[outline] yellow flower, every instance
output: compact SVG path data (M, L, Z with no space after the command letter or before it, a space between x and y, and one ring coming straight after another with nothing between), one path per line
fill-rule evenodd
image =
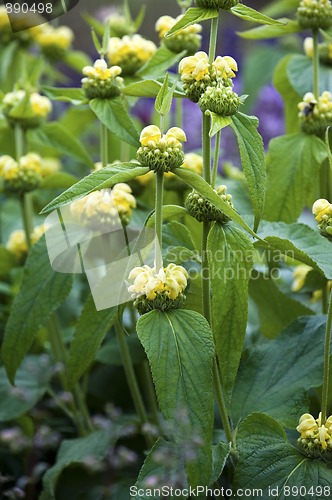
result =
M295 267L293 274L294 280L292 284L291 289L293 292L297 292L303 288L307 275L312 269L309 265L302 264Z
M174 138L182 142L186 142L187 140L185 132L180 128L178 127L171 127L166 134L166 140L170 138Z
M42 96L39 93L35 92L30 95L30 100L31 106L33 110L36 115L44 118L45 117L52 111L52 105L50 100L46 97Z
M56 28L48 24L46 24L43 29L39 29L33 28L31 31L32 35L37 43L43 48L49 48L53 47L58 48L63 50L67 50L71 46L74 36L73 31L69 27L63 26Z
M4 169L7 163L10 162L14 162L16 163L14 159L8 155L5 155L0 157L0 176L3 176Z
M311 414L305 414L300 417L299 424L296 429L301 435L298 441L309 449L315 448L320 451L325 451L328 449L332 450L332 415L326 420L325 424L322 424L321 414L320 412L318 419L315 420Z
M192 80L199 81L203 80L205 76L209 74L210 67L208 55L205 52L201 51L192 56L182 59L179 65L179 71L181 75L181 79L184 81L188 81Z
M143 38L140 35L136 34L131 36L126 35L122 38L114 37L110 38L108 47L107 56L111 64L120 66L125 74L133 74L146 62L150 59L157 49L156 45L152 42Z
M158 143L160 140L162 135L160 130L157 126L153 125L152 125L145 127L142 131L140 136L140 140L142 147L147 146L150 142L154 143Z
M316 221L320 222L325 214L331 214L332 210L332 206L327 199L319 199L314 202L312 209L312 213L317 217L315 217Z
M305 55L310 58L314 57L313 56L313 38L309 37L306 37L304 40L303 46Z
M82 71L85 76L96 79L103 80L107 80L115 77L121 74L122 70L119 66L115 66L108 68L106 61L102 59L97 59L94 64L94 66L88 66L84 67Z
M176 22L174 18L170 16L163 16L158 19L156 23L155 28L158 33L160 38L163 38L168 31L174 26L175 22Z
M45 157L43 158L42 159L42 166L41 173L42 177L47 177L56 173L61 169L61 163L59 159L54 157Z
M18 162L16 162L13 158L9 157L8 158L3 165L2 172L2 176L5 181L10 181L14 180L18 178L20 174L20 170Z
M199 155L194 153L189 153L185 155L185 160L182 166L200 175L202 175L203 169L203 160L202 156Z
M213 61L212 66L216 72L217 76L224 79L231 78L233 78L237 75L233 71L238 71L238 67L236 62L232 57L228 56L223 56L225 57L218 56L214 62Z
M146 265L142 267L133 268L128 277L129 281L134 281L133 285L129 286L128 289L134 299L143 296L145 296L148 301L152 301L162 294L174 301L184 291L187 286L188 274L186 270L181 266L171 263L165 268L161 268L157 273L155 268L152 268Z
M40 156L38 154L34 153L28 153L28 154L20 158L19 163L20 168L27 170L32 172L41 173L42 169L42 160Z
M10 235L8 241L6 245L7 250L15 256L19 261L26 256L28 252L28 246L25 233L23 230L14 230ZM34 244L42 237L45 232L47 228L43 224L35 227L31 235L31 243Z

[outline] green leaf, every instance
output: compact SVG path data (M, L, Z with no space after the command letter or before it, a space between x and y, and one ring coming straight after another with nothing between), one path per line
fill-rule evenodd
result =
M217 482L222 473L224 468L231 449L231 445L223 442L218 443L220 444L212 446L212 453L213 467L212 476L209 484L213 484Z
M56 496L56 486L57 482L65 468L71 465L83 464L85 460L89 458L98 462L101 462L106 456L112 443L115 441L115 436L108 431L104 430L98 430L85 437L63 441L58 452L56 462L46 473L43 477L43 492L40 500L55 500Z
M313 88L313 64L311 59L303 55L295 55L291 57L287 66L287 75L290 83L296 92L302 96L307 92L312 92ZM321 93L328 89L332 89L332 68L326 65L320 63L319 74L319 93Z
M161 45L153 55L141 69L136 73L138 77L151 78L155 78L162 77L168 69L176 64L186 55L186 51L182 51L181 53L175 53L169 50L165 47Z
M57 88L46 86L44 86L43 89L44 94L52 100L59 101L69 102L75 105L78 105L83 103L88 102L84 93L81 88Z
M121 92L125 95L136 97L149 97L153 98L157 97L161 87L162 87L162 83L158 81L154 80L143 80L145 81L136 82L129 85L125 87ZM175 89L174 97L185 97L185 93Z
M196 460L188 462L186 467L189 482L191 486L208 484L211 476L212 458L211 454L213 419L212 367L214 354L214 349L211 329L204 317L193 311L177 310L165 313L155 310L142 316L139 320L137 326L137 332L147 354L151 367L159 404L165 418L172 423L179 431L174 433L177 444L182 444L193 436L200 436L203 441L201 447L195 446ZM177 413L183 409L187 410L186 422L182 424L183 429L179 432L180 423Z
M11 269L15 266L17 262L15 256L11 253L4 247L0 245L0 277L2 277L7 276Z
M292 57L291 55L287 55L278 63L275 69L273 77L273 83L275 87L281 95L284 101L285 111L286 132L289 133L298 132L300 129L300 121L299 121L297 104L303 99L293 88L288 79L287 72L287 66Z
M301 213L304 207L314 179L318 176L322 162L328 157L328 152L326 146L322 140L312 135L302 133L286 135L278 137L271 140L267 159L268 173L268 181L265 212L264 218L272 221L276 220L290 223L295 222Z
M47 359L41 356L27 356L18 370L16 378L16 386L14 389L10 384L6 375L5 368L0 368L0 396L1 400L0 415L0 422L10 421L19 418L36 405L37 402L42 398L46 391L51 374Z
M302 316L314 314L313 311L291 297L285 294L279 289L274 280L260 273L250 281L249 288L250 294L253 298L258 308L261 325L260 330L263 335L268 338L274 338L286 327L299 316Z
M234 389L232 401L232 413L234 425L254 411L260 411L276 418L285 426L291 428L296 426L300 415L309 410L309 405L306 391L313 387L318 387L322 384L323 372L323 349L326 317L322 316L307 316L297 320L284 331L280 336L273 340L267 340L247 350L243 357Z
M287 24L281 20L275 20L270 17L263 14L250 7L247 6L241 3L239 3L231 8L230 11L235 15L240 18L244 20L253 22L265 25L278 26L284 26Z
M80 73L82 72L83 67L88 66L93 64L92 60L91 59L85 52L81 51L73 50L69 50L66 54L64 58L64 62L73 69Z
M248 312L248 284L253 263L253 257L254 247L249 238L243 231L232 225L223 225L214 224L209 232L207 249L209 264L211 288L211 303L212 327L223 385L229 402L240 361L246 331Z
M168 73L166 73L163 84L159 91L155 101L155 110L159 113L161 113L161 110L163 102L167 95L169 91L168 83L169 81L169 77Z
M263 6L262 12L270 16L274 16L275 17L281 15L283 15L290 12L293 13L298 7L298 0L275 0L270 3L264 7Z
M181 167L174 170L174 173L182 180L198 192L205 198L222 211L235 222L236 222L253 236L257 236L255 234L247 224L234 209L231 208L227 203L222 200L205 180L203 180L201 176L187 169Z
M45 144L49 147L54 148L58 154L60 152L71 157L73 157L83 162L88 166L93 166L93 161L85 148L77 138L68 130L64 126L58 122L50 122L36 129L33 129L28 132L28 140L31 147L45 146Z
M139 147L139 134L121 98L103 99L96 98L90 101L90 106L91 108L99 119L112 133L125 142L137 148Z
M260 227L259 236L265 240L270 245L278 250L289 258L297 260L312 267L322 274L328 279L332 279L331 244L327 239L322 236L316 231L304 224L299 223L289 224L274 222L270 223L264 221Z
M67 189L73 185L77 182L77 178L65 172L59 172L48 176L44 178L38 188L39 189L61 189L59 188Z
M67 297L72 287L72 276L54 272L51 267L44 237L42 237L32 248L28 256L24 269L20 290L14 300L6 327L2 348L2 357L10 382L14 383L16 372L32 345L39 328L45 324L51 316Z
M297 22L286 18L282 18L277 21L284 24L276 25L271 25L255 27L255 28L241 32L237 34L243 38L255 40L261 40L275 38L284 36L288 34L299 33L302 29Z
M117 309L116 307L100 311L96 310L92 295L90 295L84 307L81 315L77 324L74 336L70 346L66 380L69 388L73 387L93 362L95 359L102 342L109 330L116 320L117 314Z
M218 17L219 13L218 9L194 8L189 8L181 19L169 30L165 36L165 38L169 37L175 34L179 31L191 25L205 21L214 18Z
M72 202L94 191L113 187L116 184L120 182L126 182L138 176L146 174L149 170L149 167L143 167L138 164L132 163L119 164L111 165L100 170L92 173L82 179L52 201L40 212L42 213L46 213Z
M211 127L209 132L209 136L212 137L217 134L220 130L226 127L232 123L232 118L230 117L225 117L217 114L208 110L208 111L205 112L211 117Z
M91 16L87 13L83 13L82 16L84 20L85 20L87 24L94 28L94 29L98 35L102 36L104 32L104 28L105 28L104 24L98 21L98 20Z
M175 245L184 247L188 250L195 251L195 246L190 232L188 228L183 224L177 221L171 221L164 225L163 230L163 244L165 245L166 249L174 247Z
M182 217L188 214L187 210L183 207L175 205L164 205L162 208L162 220L170 219L171 218L175 217L177 218ZM155 211L154 211L149 214L149 215L145 223L146 227L153 228L155 224Z
M254 230L256 231L264 210L266 187L266 171L264 147L262 138L257 130L258 124L258 119L254 117L250 117L238 112L232 118L232 122L231 126L236 136L238 142L241 158L242 165L255 214L255 225Z
M329 497L332 479L332 471L325 462L306 457L300 450L291 445L287 439L286 433L277 421L266 415L255 413L247 418L238 430L237 439L237 445L240 458L236 468L234 483L234 490L241 489L253 492L250 498L278 498L278 500L286 500L290 498L310 498L318 500L324 500ZM300 490L306 494L300 496Z

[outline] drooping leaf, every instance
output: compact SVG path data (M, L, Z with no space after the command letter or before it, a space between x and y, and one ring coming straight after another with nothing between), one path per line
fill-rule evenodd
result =
M209 261L211 292L211 305L212 327L223 385L226 393L227 399L230 400L233 387L240 361L246 331L248 312L248 284L253 263L253 254L254 248L248 236L234 225L224 225L214 224L209 233L207 249Z
M277 26L279 27L287 25L285 21L272 19L272 18L257 11L256 10L241 3L236 4L238 5L233 6L230 10L233 14L240 18L244 20L266 25Z
M143 315L138 321L137 328L138 335L144 347L150 363L159 404L165 418L173 424L174 438L177 444L182 444L193 436L200 436L203 441L201 446L195 446L195 456L186 465L189 483L193 486L207 484L211 476L212 459L211 455L213 416L212 366L214 353L214 349L211 330L204 317L195 312L180 309L163 313L155 310ZM178 411L186 412L183 423L179 422Z
M20 417L33 407L42 398L46 391L48 383L51 377L51 370L47 359L43 356L27 356L18 370L16 378L16 386L14 389L8 381L4 367L0 368L0 396L1 400L0 415L0 422L11 421Z
M214 445L212 449L213 470L211 479L210 484L217 482L222 473L228 457L230 452L231 445L221 441L218 445Z
M271 140L267 159L268 171L268 183L264 218L273 221L295 222L301 213L304 207L314 179L318 176L322 162L327 158L328 154L326 146L322 140L312 135L301 133L281 136Z
M251 491L251 499L273 497L282 500L286 500L291 497L300 499L300 492L305 493L302 498L313 498L317 500L324 500L330 496L330 487L332 479L332 471L324 461L310 458L305 455L298 449L291 445L282 426L274 419L264 414L254 413L243 422L238 431L237 438L237 444L240 458L236 468L234 483L234 488L243 491Z
M219 131L232 123L232 121L231 117L225 117L217 114L208 110L208 111L205 112L211 117L211 127L209 132L209 136L212 137L218 133Z
M277 222L269 223L264 221L260 229L259 234L269 245L278 250L289 258L297 260L312 267L322 274L328 279L332 279L331 245L329 241L310 227L300 223L288 224L281 222Z
M136 163L123 163L121 164L111 165L100 170L92 173L82 179L51 202L43 209L41 213L46 213L50 211L72 202L96 190L110 188L120 182L126 182L138 176L146 174L149 170L147 167L143 167Z
M207 182L199 175L187 169L181 167L174 170L174 173L181 179L191 187L201 194L205 198L222 211L229 217L236 222L247 231L254 236L256 235L252 230L247 224L239 215L239 214L220 198Z
M162 77L166 71L176 64L185 56L186 52L184 51L180 53L175 53L169 50L165 47L161 45L154 54L142 68L137 72L137 76L147 78L155 78Z
M232 403L232 414L235 425L252 412L259 411L278 419L285 426L292 427L296 426L300 415L308 411L309 405L306 391L313 387L321 386L323 374L323 349L326 317L322 316L307 316L297 320L288 327L280 336L273 340L267 340L259 345L249 348L243 357L234 389Z
M254 117L250 117L238 112L232 118L232 122L231 126L236 136L238 142L243 170L244 171L255 214L255 229L256 231L264 210L266 187L266 171L264 147L262 138L257 130L258 124L258 120Z
M56 484L65 468L71 465L80 464L84 464L85 460L89 459L101 462L106 456L112 443L115 441L115 436L108 430L98 430L85 437L63 441L58 452L56 462L46 473L43 477L43 492L41 496L41 500L55 500L56 488Z
M95 359L101 344L104 338L115 321L117 316L117 308L112 308L100 311L96 310L92 295L90 295L84 307L76 328L74 336L70 346L67 373L67 383L69 388L73 387Z
M179 31L193 24L199 23L210 19L218 17L219 13L217 9L195 8L189 8L181 19L169 30L165 36L166 38L171 36L175 34Z
M28 140L31 147L47 146L53 148L58 153L60 152L66 155L76 158L88 166L93 166L93 162L85 147L78 141L74 135L61 124L58 122L51 122L45 124L37 129L33 129L28 132Z
M134 123L127 110L121 98L104 99L96 98L90 101L90 107L99 119L112 133L125 142L137 148L139 147L139 135Z
M16 371L31 347L39 328L45 324L57 308L64 302L72 287L72 276L54 272L51 267L44 236L32 247L25 265L20 290L14 300L6 327L2 348L2 357L10 382L14 383Z
M250 294L253 298L258 308L261 325L260 330L263 335L268 338L274 338L286 327L299 316L312 315L313 311L301 303L283 293L271 278L260 273L257 273L250 282L249 288Z
M284 36L288 34L297 33L303 30L302 29L297 22L286 18L281 18L277 20L284 24L276 25L269 25L256 27L252 29L237 33L243 38L257 40L268 39L280 37Z

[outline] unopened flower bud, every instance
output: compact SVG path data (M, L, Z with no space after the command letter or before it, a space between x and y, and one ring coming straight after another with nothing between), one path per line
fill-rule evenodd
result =
M239 0L196 0L196 3L198 7L229 10L232 6L233 7L239 3Z
M217 87L208 87L204 93L201 97L199 101L199 105L202 111L204 112L208 110L217 114L221 116L232 116L237 112L241 102L239 97L233 90L231 86L224 87L219 84Z
M137 158L141 164L156 172L169 172L181 166L184 160L184 156L181 143L186 141L186 136L183 130L177 127L172 127L167 133L163 135L157 126L151 125L143 129L140 138L141 146L137 153Z
M297 18L299 23L302 28L319 29L328 29L332 24L332 6L330 0L301 0L300 4L297 11Z
M332 125L332 96L330 92L324 91L316 101L314 94L310 92L306 93L303 98L303 101L298 104L299 112L299 117L301 121L301 127L303 131L309 134L320 135L324 134L328 126Z
M185 203L185 206L192 217L194 217L197 221L201 222L206 221L215 221L224 224L229 221L229 217L223 213L220 209L216 208L213 204L201 196L200 194L193 190L188 196ZM221 199L233 208L232 197L226 194L227 187L221 184L215 191Z
M187 51L188 55L194 54L199 49L201 42L201 35L202 27L198 24L194 24L179 31L170 37L164 38L166 33L184 16L181 15L174 19L170 16L163 16L159 18L156 24L156 29L163 44L170 50L176 53L179 53L183 51Z
M20 195L36 189L40 183L42 179L41 173L42 169L42 161L39 155L34 153L30 153L25 156L21 157L19 161L17 162L12 158L8 156L2 157L4 159L0 160L0 174L3 179L4 185L4 190L8 192Z
M106 61L102 59L95 60L94 66L87 66L82 69L84 77L81 81L82 83L82 87L88 99L101 98L110 98L120 95L121 89L123 85L123 79L119 76L122 72L122 69L118 66L108 67Z

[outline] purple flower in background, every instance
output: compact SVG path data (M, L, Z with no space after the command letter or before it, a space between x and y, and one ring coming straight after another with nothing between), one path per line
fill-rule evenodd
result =
M272 84L267 84L261 91L253 111L254 115L258 117L260 123L259 126L259 131L263 138L265 148L267 148L269 141L273 138L285 133L283 106L282 98Z

